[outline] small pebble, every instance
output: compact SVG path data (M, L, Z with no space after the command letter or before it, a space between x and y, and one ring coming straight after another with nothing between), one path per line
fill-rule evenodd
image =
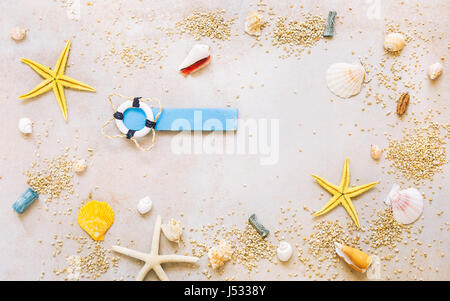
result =
M26 32L23 28L17 27L16 27L11 30L10 35L11 38L16 41L20 41L23 40L26 36Z

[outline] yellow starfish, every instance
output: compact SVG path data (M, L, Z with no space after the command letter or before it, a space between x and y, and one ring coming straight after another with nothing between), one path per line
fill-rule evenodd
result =
M64 91L64 87L87 91L95 92L95 89L86 84L83 83L69 77L64 74L68 57L71 44L70 39L67 43L65 48L61 54L53 70L50 68L28 59L22 57L22 62L30 66L37 73L45 79L42 82L29 92L20 96L19 99L26 99L34 97L44 93L52 89L57 99L65 120L68 118L67 105Z
M334 196L329 201L320 211L314 213L313 216L318 216L326 213L334 209L337 205L342 204L357 226L360 228L359 218L355 209L352 203L351 198L361 194L365 192L373 187L380 182L375 182L367 184L360 186L349 188L350 180L349 160L350 159L346 158L339 187L332 184L318 176L312 174L312 176L318 183L321 186Z

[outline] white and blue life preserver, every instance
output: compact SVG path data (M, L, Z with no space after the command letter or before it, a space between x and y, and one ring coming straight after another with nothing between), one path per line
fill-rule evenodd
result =
M117 126L122 133L125 134L127 139L134 137L138 138L147 135L152 129L154 130L156 123L154 120L154 115L150 107L144 103L140 101L141 97L135 97L132 102L129 100L121 104L113 115Z

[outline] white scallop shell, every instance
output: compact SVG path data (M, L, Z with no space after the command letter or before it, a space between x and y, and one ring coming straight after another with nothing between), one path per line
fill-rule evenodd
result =
M384 41L384 47L387 51L394 52L401 51L399 50L403 49L406 44L406 39L404 35L399 33L391 33L387 35L386 34Z
M277 249L277 255L279 260L282 261L287 261L291 258L293 251L291 246L288 242L284 241L281 241Z
M169 241L175 242L179 242L182 232L181 224L179 221L172 219L169 220L171 221L167 224L163 224L161 225L161 229L164 234Z
M137 208L138 212L143 215L149 212L152 208L152 201L149 196L147 196L138 201Z
M431 80L433 80L437 78L441 75L443 70L443 66L439 63L435 63L435 64L430 65L428 69L428 75Z
M19 120L18 127L21 133L22 132L24 134L31 134L32 132L32 123L30 119L24 117Z
M196 44L191 50L183 61L177 69L181 70L190 66L203 59L207 58L210 54L210 48L208 45L200 44Z
M245 23L245 32L251 35L258 36L261 34L261 27L263 23L263 17L259 14L254 11L250 11L250 12L246 18Z
M423 211L423 196L417 189L413 188L409 188L404 190L400 190L400 186L395 183L390 192L386 198L385 203L391 206L393 211L393 215L396 221L402 224L409 224L414 222L419 218Z
M335 94L343 98L348 98L357 94L361 91L362 84L364 80L365 76L365 71L362 65L358 63L353 64L341 63L335 63L328 68L326 76L327 84L329 89Z

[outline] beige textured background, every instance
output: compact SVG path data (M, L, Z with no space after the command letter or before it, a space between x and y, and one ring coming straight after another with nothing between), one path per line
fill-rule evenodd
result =
M353 184L358 177L362 183L380 179L381 185L354 201L363 225L367 225L369 210L383 208L382 201L395 179L381 168L389 164L384 158L378 164L370 159L369 152L370 143L386 146L385 131L398 138L406 122L398 121L395 115L386 116L387 110L394 110L395 104L391 101L386 110L374 104L362 112L364 92L349 100L341 100L326 89L325 70L334 62L352 62L372 49L371 63L377 63L382 55L382 34L385 18L401 21L404 17L426 23L435 38L427 46L432 50L419 57L423 69L445 56L445 74L435 83L427 81L425 71L417 73L416 79L424 82L415 98L433 100L413 102L407 114L438 110L442 113L435 120L449 123L448 80L448 15L450 7L448 1L406 1L405 5L390 3L400 1L381 1L381 19L369 19L366 14L370 1L302 1L303 9L297 1L267 1L277 14L300 19L299 11L325 14L334 8L340 17L334 38L327 43L322 41L300 60L277 58L282 52L264 40L264 47L249 48L255 40L242 32L243 19L257 1L111 1L92 1L92 7L82 0L79 20L70 20L62 1L42 0L37 1L3 0L0 4L0 55L2 62L0 77L0 235L0 280L36 280L45 271L44 280L63 279L52 274L53 267L65 267L65 256L75 253L75 244L65 244L61 255L53 259L53 235L79 234L84 232L74 223L78 204L92 192L94 198L110 202L116 213L116 221L106 236L104 246L109 248L120 236L123 246L134 240L134 249L148 251L156 215L161 214L164 222L171 217L180 218L186 229L215 222L217 216L223 216L225 225L244 225L247 215L254 211L269 229L283 228L279 207L299 208L297 216L304 228L302 237L310 233L314 220L302 207L318 210L327 200L327 196L320 198L321 189L309 175L314 172L333 182L338 182L345 156L349 157ZM112 113L105 97L114 89L126 95L157 96L168 107L237 107L242 119L275 118L280 120L280 157L277 165L261 166L258 155L174 155L169 144L176 134L159 133L156 148L148 153L139 152L125 140L108 141L101 136L100 127ZM87 171L76 178L76 193L69 202L75 212L70 216L51 214L68 208L65 204L54 205L48 213L35 205L20 217L11 208L12 203L26 188L26 178L22 174L34 160L38 134L43 135L47 129L49 134L40 147L41 157L54 157L68 145L74 155L86 157L90 148L95 149ZM425 270L400 274L398 279L450 280L448 253L450 249L448 226L450 193L448 188L450 172L448 164L430 186L419 187L425 194L435 191L432 204L425 202L424 216L416 224L425 226L419 237L428 256L417 256L416 263ZM194 42L191 36L170 39L158 26L169 27L196 8L211 9L226 8L228 17L238 16L231 41L212 43L207 39L201 40L212 46L212 64L196 75L184 79L175 69ZM73 40L67 75L96 87L96 94L66 89L70 120L65 124L52 92L23 103L16 98L40 82L39 76L19 61L22 56L49 66L54 65L68 38ZM242 266L228 264L223 275L213 273L212 280L235 276L237 280L306 279L303 265L290 263L274 266L262 262L258 273L248 274ZM124 66L120 59L106 55L113 44L119 49L121 42L147 48L142 39L158 40L164 55L159 62L147 64L145 69ZM169 264L164 267L171 280L206 279L201 272L208 267L204 256L198 269ZM112 270L101 279L131 279L142 266L136 261L122 258L116 275ZM408 270L408 261L403 260L415 246L400 245L399 262L390 262L383 274L395 279L394 269ZM137 200L149 194L155 203L152 212L143 218L135 210ZM18 119L25 115L33 120L35 133L24 138L17 129ZM26 40L17 43L9 38L9 32L15 25L29 29ZM338 279L365 279L351 272L343 263L337 265ZM349 218L343 208L339 207L322 218L345 221ZM172 253L174 246L162 238L161 253ZM106 39L107 31L121 34L114 42ZM185 238L196 237L185 230ZM298 277L288 277L289 273L298 273ZM152 272L146 279L156 279ZM373 129L361 133L360 128Z

